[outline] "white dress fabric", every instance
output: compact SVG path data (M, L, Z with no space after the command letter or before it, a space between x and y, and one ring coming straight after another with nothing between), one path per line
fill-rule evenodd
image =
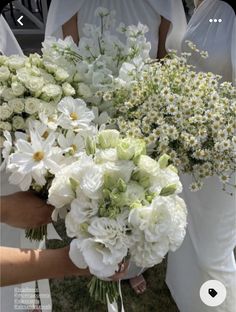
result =
M183 194L188 208L188 229L186 237L182 246L174 253L169 253L168 260L167 276L166 278L167 284L181 312L234 312L236 308L236 265L233 250L236 245L236 194L235 189L232 197L222 190L222 187L217 177L212 177L206 180L202 190L192 193L188 188L192 180L190 176L184 175L182 179L184 190ZM224 80L235 81L236 51L236 28L235 30L236 19L234 11L228 4L223 1L215 0L205 0L198 7L189 23L184 40L189 40L195 43L200 50L207 50L209 53L209 59L202 59L194 52L190 60L196 67L197 71L211 71L217 74L221 74ZM201 285L208 280L217 280L221 282L225 285L227 292L226 300L219 306L214 308L206 306L200 299L199 292ZM222 19L222 23L209 23L210 18ZM183 51L189 51L184 41L183 42ZM235 174L231 182L236 183Z
M7 55L16 54L23 55L23 53L15 37L7 23L2 15L0 15L0 53Z
M80 38L83 34L83 27L85 23L98 23L99 19L94 17L95 10L99 7L103 7L117 11L116 12L116 16L117 26L121 21L127 25L136 24L139 22L148 26L149 30L147 37L151 43L152 47L150 55L152 58L156 58L157 54L159 28L162 16L171 22L171 26L167 37L166 44L166 49L173 49L180 51L181 47L180 43L186 29L186 20L182 2L181 0L116 0L93 0L89 1L85 0L71 0L67 1L63 0L52 0L48 15L45 36L54 36L57 38L62 38L62 25L70 19L73 15L78 14L78 28Z

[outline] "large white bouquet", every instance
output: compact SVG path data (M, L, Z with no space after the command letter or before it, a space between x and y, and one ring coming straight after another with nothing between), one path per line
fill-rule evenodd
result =
M141 140L129 138L121 138L118 130L103 130L93 137L86 137L86 153L81 154L76 161L57 172L49 190L48 202L56 207L55 217L65 205L70 205L70 210L66 217L67 236L75 239L71 242L70 253L71 261L80 268L89 268L90 272L99 278L107 278L119 271L119 264L128 257L139 267L151 267L161 262L169 250L175 251L181 244L185 236L186 216L186 209L184 201L177 194L183 190L176 170L172 165L168 165L169 156L163 155L157 162L146 155L145 143ZM107 294L111 303L115 299L118 293L114 283L109 283L93 278L90 284L90 293L97 299L105 303Z

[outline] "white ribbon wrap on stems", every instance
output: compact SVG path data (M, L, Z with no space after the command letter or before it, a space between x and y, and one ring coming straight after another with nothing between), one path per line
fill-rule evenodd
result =
M112 303L111 304L107 295L107 306L108 312L119 312L118 305L116 301L115 301ZM118 286L119 290L119 294L121 302L121 312L125 312L124 308L123 299L121 288L121 282L119 279Z

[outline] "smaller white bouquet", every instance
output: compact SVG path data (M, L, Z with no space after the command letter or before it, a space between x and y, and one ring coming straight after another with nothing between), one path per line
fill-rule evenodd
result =
M118 130L101 130L94 136L87 136L85 143L86 153L81 154L78 160L63 168L57 172L50 188L48 198L49 202L56 207L53 216L57 217L63 207L70 205L70 210L66 216L65 222L68 236L73 238L70 248L70 257L73 263L80 268L88 268L94 276L89 285L91 295L105 304L108 296L110 303L119 297L117 283L100 280L109 278L119 270L120 263L129 258L139 267L151 267L161 262L169 250L175 251L181 244L185 236L186 218L186 209L184 201L178 196L182 188L176 169L168 164L169 156L163 155L158 162L146 155L146 147L143 140L128 138L121 138Z

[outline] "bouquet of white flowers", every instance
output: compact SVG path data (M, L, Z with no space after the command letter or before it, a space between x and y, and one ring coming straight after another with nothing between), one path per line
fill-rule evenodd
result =
M6 130L4 132L4 139L2 153L3 161L1 165L1 170L6 169L10 174L9 183L18 185L22 191L32 190L36 191L47 200L48 190L56 173L63 167L75 161L79 157L80 153L84 153L85 149L84 141L87 136L91 136L98 130L93 122L95 117L93 111L88 109L84 101L79 99L74 99L70 97L65 97L57 104L55 115L51 118L50 112L39 113L39 120L28 117L28 127L21 131L10 132ZM26 236L32 239L41 240L46 232L46 227L42 227L38 229L26 231Z
M169 250L175 251L181 244L185 236L186 218L186 209L184 201L178 195L182 188L175 166L168 165L169 156L163 155L157 162L146 155L145 143L140 139L122 138L117 130L101 130L95 137L87 136L85 146L86 152L81 155L76 162L63 167L55 176L49 189L48 201L55 207L54 218L59 213L61 209L69 204L70 208L65 221L68 236L75 239L71 242L70 257L74 264L81 268L89 268L90 272L96 276L90 281L90 294L96 299L105 303L108 295L110 303L118 297L118 290L114 283L100 280L96 278L107 278L113 275L119 268L119 264L128 257L139 267L151 267L161 262Z
M155 61L145 65L138 73L135 69L130 75L131 82L113 91L105 93L104 98L109 97L117 111L112 122L118 127L122 134L144 139L148 146L149 154L156 159L165 152L170 156L174 164L181 172L192 174L195 181L191 186L191 191L197 191L202 187L204 178L215 175L219 176L225 190L227 186L231 187L230 178L236 169L236 88L229 82L220 82L220 77L210 73L196 72L187 62L189 54L178 56L174 52L160 62ZM197 53L201 53L202 57L207 57L207 53L199 51L190 41L189 46Z

